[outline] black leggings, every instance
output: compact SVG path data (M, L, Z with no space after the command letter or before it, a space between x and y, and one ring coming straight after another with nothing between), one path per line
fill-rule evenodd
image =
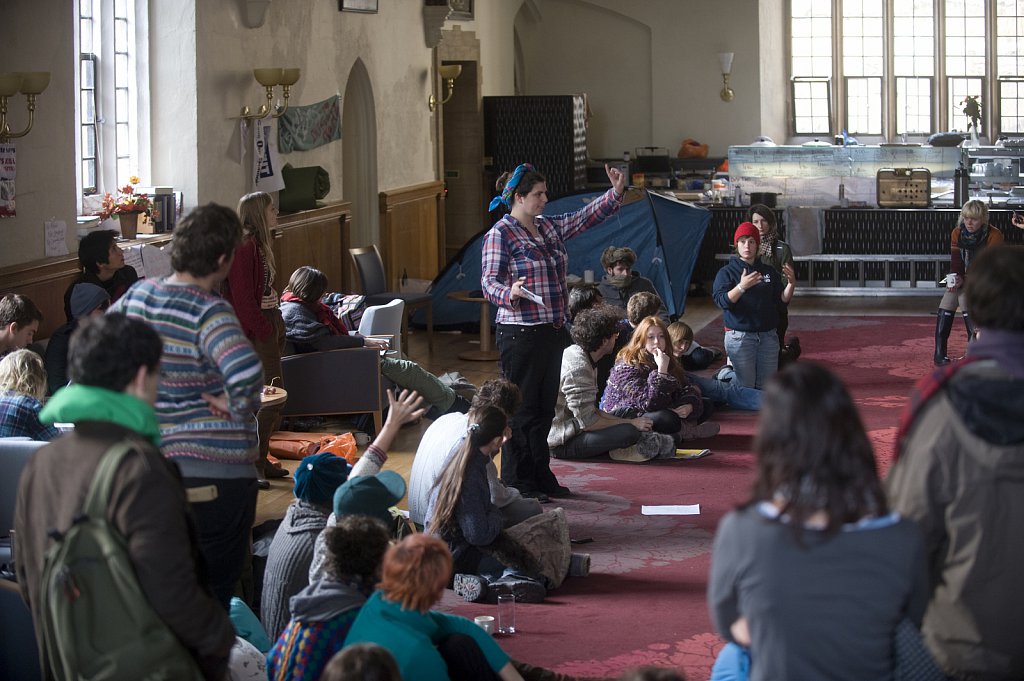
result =
M490 666L480 648L469 635L454 633L442 638L437 644L437 650L447 665L449 678L453 681L467 681L488 680L500 681L500 677Z

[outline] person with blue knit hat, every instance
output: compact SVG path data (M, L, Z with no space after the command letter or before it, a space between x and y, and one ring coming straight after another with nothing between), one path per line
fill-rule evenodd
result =
M308 574L313 557L316 538L327 524L336 490L347 481L352 468L343 458L327 451L304 457L294 473L294 489L295 499L288 508L284 519L278 529L270 546L264 576L260 610L262 623L270 639L275 641L289 621L289 599L308 585Z
M70 290L70 307L71 319L52 333L46 348L44 362L47 374L48 392L51 395L68 383L68 357L70 338L83 319L103 313L109 306L111 302L110 294L101 286L83 281L72 286Z

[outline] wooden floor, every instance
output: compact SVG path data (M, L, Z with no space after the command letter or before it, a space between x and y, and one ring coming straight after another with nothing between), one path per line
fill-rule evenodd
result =
M455 332L435 332L433 354L427 352L426 331L411 331L407 351L410 357L435 374L457 370L475 385L498 376L498 364L494 362L473 362L459 359L457 354L480 344L478 335ZM874 298L836 298L802 297L798 295L790 305L790 315L890 314L927 315L933 313L938 303L938 297ZM390 452L385 468L397 471L407 480L416 448L424 431L432 423L424 418L420 423L406 426L401 432ZM289 477L271 481L271 489L260 492L257 505L256 524L275 518L281 518L293 497L292 491L293 479ZM683 319L697 332L719 315L720 311L708 297L691 298L687 300L686 312ZM325 431L340 432L352 429L347 421L336 419L328 422ZM286 461L285 466L293 471L298 462Z

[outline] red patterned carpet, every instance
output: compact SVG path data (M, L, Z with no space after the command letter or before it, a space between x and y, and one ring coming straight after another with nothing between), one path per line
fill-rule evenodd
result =
M593 542L576 548L593 554L591 576L568 580L541 605L517 605L517 634L500 640L512 657L562 672L588 676L615 676L630 668L647 664L683 669L689 681L705 681L722 640L713 632L705 602L711 543L718 520L746 496L752 479L751 439L757 422L755 414L723 410L713 418L722 424L722 432L709 443L715 455L698 461L624 465L606 459L583 462L554 462L553 470L576 495L558 503L566 510L574 538L592 537ZM805 359L831 366L850 386L874 445L882 471L887 470L899 413L914 382L931 368L934 317L853 317L793 316L789 332L800 337ZM699 516L641 516L641 504L701 504ZM465 616L496 613L493 605L465 604L448 591L443 606ZM709 324L697 337L704 345L721 345L721 320ZM961 325L955 331L950 353L963 352L964 334Z

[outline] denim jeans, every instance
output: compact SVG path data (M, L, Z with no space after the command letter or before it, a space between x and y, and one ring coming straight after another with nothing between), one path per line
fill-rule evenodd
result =
M738 380L723 382L716 379L687 372L688 379L699 387L704 397L708 398L717 403L724 403L732 408L742 410L757 411L761 408L762 393L759 389L745 387L739 384Z
M762 389L769 377L777 371L778 365L779 342L775 328L767 331L757 332L747 332L732 330L727 330L725 334L725 349L736 374L736 380L745 387Z
M502 447L501 466L501 480L508 486L516 487L522 492L542 491L547 492L554 490L558 483L550 468L550 459L547 438L554 415L559 386L562 352L571 342L564 327L555 328L552 324L530 325L498 324L496 338L500 359L502 376L519 387L522 400L520 409L512 418L512 438Z
M749 650L731 642L725 645L720 651L713 666L710 681L747 681L750 676L751 659Z

